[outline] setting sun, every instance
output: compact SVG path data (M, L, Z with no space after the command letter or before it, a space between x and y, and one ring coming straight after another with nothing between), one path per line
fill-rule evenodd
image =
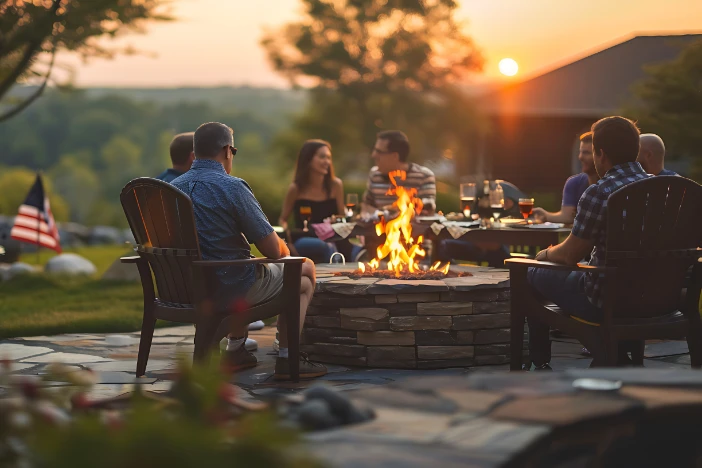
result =
M513 76L517 74L518 70L518 65L516 61L510 58L505 58L500 61L498 66L500 71L504 75L509 76Z

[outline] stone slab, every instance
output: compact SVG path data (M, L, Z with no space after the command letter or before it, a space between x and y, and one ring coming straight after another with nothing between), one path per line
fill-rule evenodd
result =
M389 313L388 309L382 308L341 308L339 312L341 316L345 316L349 317L370 319L375 321L384 319L389 317Z
M391 304L387 305L391 317L402 316L413 316L417 315L417 303L401 303L396 304Z
M443 281L431 280L405 280L388 279L377 282L368 289L368 294L402 294L410 291L417 294L446 291L448 291L448 287Z
M416 369L417 365L415 360L398 360L386 359L368 358L367 363L369 367L379 368L394 369Z
M390 318L390 329L396 331L425 330L445 330L450 328L452 324L452 319L448 316L410 316L408 317L394 317Z
M475 315L453 316L453 330L472 330L497 329L507 327L510 325L510 313L504 314L493 314Z
M347 330L370 331L390 330L390 323L386 320L377 321L375 320L364 318L358 318L345 316L341 316L340 321L340 327Z
M501 300L500 295L501 291L497 289L483 289L479 290L463 291L452 290L448 292L441 293L441 301L454 302L493 302ZM510 298L507 295L507 300Z
M510 346L509 342L504 344L495 344L476 346L475 351L476 356L484 356L505 355L509 355L510 350Z
M475 344L509 343L510 339L511 333L509 328L504 328L500 329L480 330L474 331L475 335L474 340Z
M365 367L367 363L366 357L354 357L340 356L318 355L309 355L309 359L314 362L328 363L345 365L346 366L361 367Z
M305 318L305 325L308 325L312 327L327 328L340 328L340 321L339 317L317 316L311 316Z
M365 297L361 296L357 297L350 297L339 294L323 293L316 292L309 305L328 307L330 306L335 307L361 307L365 306L372 307L376 304L373 297Z
M161 328L157 328L154 332L154 336L195 336L195 327L192 325L187 325L185 326L171 327Z
M432 302L428 303L421 303L417 304L417 311L418 315L438 315L442 316L459 315L468 315L473 313L474 305L470 302Z
M349 330L318 328L308 328L306 324L302 334L302 338L301 342L305 344L325 343L354 344L356 343L356 332Z
M309 306L306 313L307 316L316 316L320 315L325 316L339 316L339 308L332 307L314 306Z
M327 355L351 357L366 357L366 347L358 345L327 344L315 344L313 345L302 345L301 350L309 354L320 355Z
M484 302L474 304L473 309L473 314L510 314L510 302Z
M456 359L473 358L474 354L474 350L473 346L417 346L417 355L419 359L427 360L440 359Z
M367 349L367 354L369 363L376 361L408 361L416 359L416 348L412 346L369 346Z
M428 293L419 293L418 291L415 293L398 294L398 303L414 303L431 302L435 302L440 300L440 295L438 292Z
M398 332L386 331L378 331L374 332L358 331L357 339L359 344L375 346L389 346L396 345L400 346L407 345L415 345L415 336L413 332L409 331Z
M510 355L485 355L481 356L475 356L475 365L499 365L506 364L510 363Z
M472 331L455 331L443 330L441 331L419 331L415 332L416 345L421 345L428 346L437 345L446 346L465 345L473 344L474 340Z
M36 356L35 356L22 360L22 362L37 363L50 363L54 362L66 364L82 364L111 361L111 359L99 356L86 354L70 353L57 352Z
M118 360L106 362L101 362L91 363L85 366L99 372L136 372L136 359L131 360ZM174 360L170 360L148 359L146 371L148 372L174 368L176 364Z
M6 359L12 361L14 361L48 353L52 353L54 350L48 347L34 346L30 346L22 344L10 343L0 343L0 359Z
M391 295L376 295L375 298L375 302L378 304L384 304L397 303L398 301L397 296Z

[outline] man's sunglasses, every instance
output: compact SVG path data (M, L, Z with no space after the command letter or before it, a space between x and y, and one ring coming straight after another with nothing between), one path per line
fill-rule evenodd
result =
M379 149L376 147L374 147L372 151L375 153L382 154L391 154L395 152L393 151L386 151Z
M237 148L234 147L230 145L229 147L232 153L232 155L236 155L237 153Z

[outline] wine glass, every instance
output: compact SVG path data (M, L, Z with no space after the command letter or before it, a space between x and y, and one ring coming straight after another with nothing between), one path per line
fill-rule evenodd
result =
M495 188L490 190L489 195L490 205L493 218L497 220L501 217L504 211L504 192L501 185L496 180Z
M304 233L309 231L308 227L308 223L311 219L312 214L312 210L311 206L303 205L304 206L300 206L299 211L300 216L303 221L304 225L303 229Z
M460 185L460 196L461 210L465 218L469 220L471 217L471 210L475 202L476 194L476 187L475 183L465 183Z
M348 193L346 196L346 205L347 211L346 215L349 217L352 217L354 213L354 209L358 203L358 194L354 193Z
M524 218L526 224L528 224L527 218L532 214L534 205L534 198L520 198L518 203L520 211Z

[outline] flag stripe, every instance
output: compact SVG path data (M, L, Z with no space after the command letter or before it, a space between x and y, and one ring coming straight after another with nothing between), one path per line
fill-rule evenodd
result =
M28 216L33 217L37 219L43 219L44 217L43 213L35 207L22 204L19 208L19 214Z
M51 235L51 230L47 224L34 218L28 217L22 215L18 215L15 219L15 226L25 227L37 231L37 227L43 233Z
M55 238L49 235L41 233L38 236L36 230L27 229L16 226L11 229L11 237L14 239L37 244L37 240L39 245L49 248L53 248L57 246L57 242Z

